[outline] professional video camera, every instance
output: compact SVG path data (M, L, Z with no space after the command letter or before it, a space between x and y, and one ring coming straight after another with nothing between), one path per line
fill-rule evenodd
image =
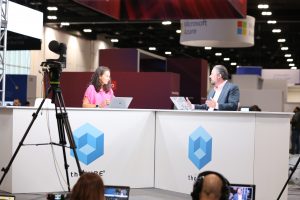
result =
M59 55L59 58L57 59L46 59L46 61L41 63L42 68L43 66L43 71L45 71L49 74L50 84L53 85L57 85L60 83L59 78L60 80L60 76L62 69L62 68L66 68L66 52L67 48L65 44L64 43L60 43L54 40L53 40L49 43L48 47L51 51Z

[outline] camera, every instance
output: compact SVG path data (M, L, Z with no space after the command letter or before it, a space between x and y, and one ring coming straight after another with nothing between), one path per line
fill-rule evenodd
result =
M44 71L48 72L51 86L52 85L59 85L60 81L59 81L62 69L62 68L66 68L66 52L67 48L65 44L64 43L60 43L54 40L53 40L49 43L48 47L51 51L59 55L59 58L57 59L46 59L46 61L41 63L42 68L43 66L43 71Z

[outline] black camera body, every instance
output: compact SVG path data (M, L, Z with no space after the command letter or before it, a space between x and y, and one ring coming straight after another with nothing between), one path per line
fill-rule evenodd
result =
M48 194L47 195L47 200L68 200L70 199L70 195L69 193L65 194L57 193L50 193Z

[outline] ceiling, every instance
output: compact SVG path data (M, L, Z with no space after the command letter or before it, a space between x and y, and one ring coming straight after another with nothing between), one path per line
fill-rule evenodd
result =
M176 29L180 29L180 20L173 20L171 25L167 26L163 26L160 21L155 20L149 21L131 21L121 20L119 21L100 13L94 11L70 0L11 0L15 2L32 8L44 12L44 25L92 40L97 38L97 36L102 35L108 39L117 38L120 42L114 43L114 47L123 48L139 48L148 51L149 46L155 46L157 50L153 52L158 55L169 57L203 58L208 60L211 65L220 64L226 65L231 73L235 72L236 67L229 64L234 61L240 66L261 66L266 69L268 68L277 69L290 69L289 63L293 63L296 67L300 68L300 4L300 0L248 0L247 7L247 14L256 18L255 31L255 46L246 48L214 48L211 50L206 50L202 47L194 47L184 46L179 43L180 34L176 33ZM261 16L262 10L257 9L258 3L265 3L269 4L269 9L272 13L272 16ZM58 7L58 11L48 11L46 6L54 6ZM292 55L293 62L287 62L287 58L284 55L288 53ZM57 20L48 20L47 16L55 13ZM272 28L280 28L282 31L276 34L272 33ZM92 29L92 33L82 33L84 28ZM70 22L70 26L61 26L59 22ZM276 41L280 38L286 38L286 43L280 43ZM277 24L267 24L267 20L276 20ZM280 50L282 46L286 46L290 49L286 51ZM222 56L216 57L215 52L221 52ZM165 55L165 51L171 51L172 55ZM229 57L231 61L224 61L223 57Z

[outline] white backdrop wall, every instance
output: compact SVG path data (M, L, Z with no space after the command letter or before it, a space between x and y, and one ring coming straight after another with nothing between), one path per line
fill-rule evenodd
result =
M61 43L65 43L67 46L67 67L62 71L92 71L98 66L98 62L99 58L98 51L100 49L112 48L112 44L107 40L103 37L100 36L98 40L88 40L84 39L71 35L62 32L48 27L44 27L43 33L42 44L41 50L37 51L31 51L31 68L30 75L37 75L37 97L42 97L42 81L43 79L42 74L42 70L40 66L41 62L46 61L46 59L57 59L59 56L48 49L48 45L50 41L55 40Z

